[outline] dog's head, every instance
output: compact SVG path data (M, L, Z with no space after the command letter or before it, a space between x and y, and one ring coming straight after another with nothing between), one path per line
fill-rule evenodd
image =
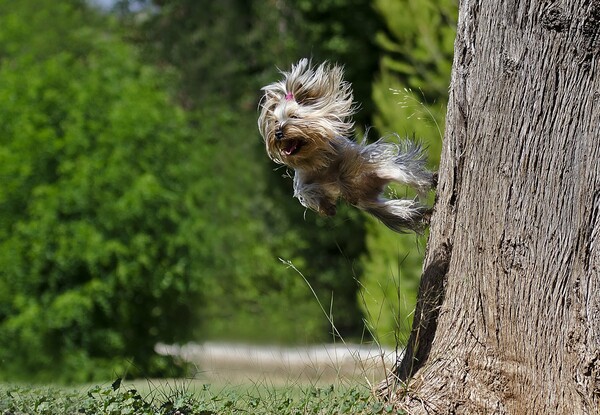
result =
M259 130L265 142L268 155L275 162L287 165L295 169L315 170L326 166L333 149L333 140L337 137L349 137L352 133L353 123L350 119L355 111L350 83L343 80L343 71L341 67L324 63L315 68L307 59L302 59L287 72L282 72L283 79L263 88L264 94L260 104L260 115L258 121Z

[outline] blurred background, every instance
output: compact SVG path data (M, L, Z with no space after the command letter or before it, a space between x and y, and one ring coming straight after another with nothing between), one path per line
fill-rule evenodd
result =
M332 343L402 347L410 330L426 236L398 235L353 208L341 205L336 217L324 219L305 209L292 197L292 180L266 156L256 125L260 88L279 78L278 68L285 70L302 57L342 64L361 109L355 118L361 136L368 127L370 140L394 132L419 139L427 146L432 170L439 161L457 15L457 0L130 0L0 0L0 381L85 382L127 377L185 376L187 368L169 353L156 354L155 345L221 342L299 346ZM414 196L397 187L398 196Z

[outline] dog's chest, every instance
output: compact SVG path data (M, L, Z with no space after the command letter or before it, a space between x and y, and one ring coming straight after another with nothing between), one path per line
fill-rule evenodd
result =
M331 168L317 175L312 175L306 178L306 183L313 183L318 186L323 194L327 196L328 199L333 200L338 199L342 194L342 184L340 179L339 171Z
M332 164L328 169L315 174L304 176L301 181L310 187L315 186L319 188L319 192L328 199L332 201L342 198L347 200L352 204L357 197L357 193L362 193L362 181L359 174L357 175L344 169L338 164Z

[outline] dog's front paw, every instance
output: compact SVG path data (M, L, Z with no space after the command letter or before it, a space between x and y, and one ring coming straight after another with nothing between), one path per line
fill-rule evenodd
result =
M324 203L319 206L319 208L318 212L323 216L335 216L337 211L336 205L334 204L328 203Z
M430 224L432 215L433 215L434 209L432 208L427 208L422 214L421 218L421 222L426 226L428 226Z

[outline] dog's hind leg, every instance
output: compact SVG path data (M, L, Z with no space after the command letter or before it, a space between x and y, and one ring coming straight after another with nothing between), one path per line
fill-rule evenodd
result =
M380 199L369 201L362 201L356 206L368 212L377 218L389 228L397 232L402 233L412 230L416 232L422 232L429 222L430 214L430 209L420 204L416 200L398 199L388 199L378 198Z
M426 167L426 162L423 149L420 145L409 140L403 140L400 144L385 142L380 141L367 145L364 149L364 153L367 158L375 167L376 175L388 182L395 182L407 185L417 191L420 196L424 196L429 189L435 185L434 173L430 172Z

